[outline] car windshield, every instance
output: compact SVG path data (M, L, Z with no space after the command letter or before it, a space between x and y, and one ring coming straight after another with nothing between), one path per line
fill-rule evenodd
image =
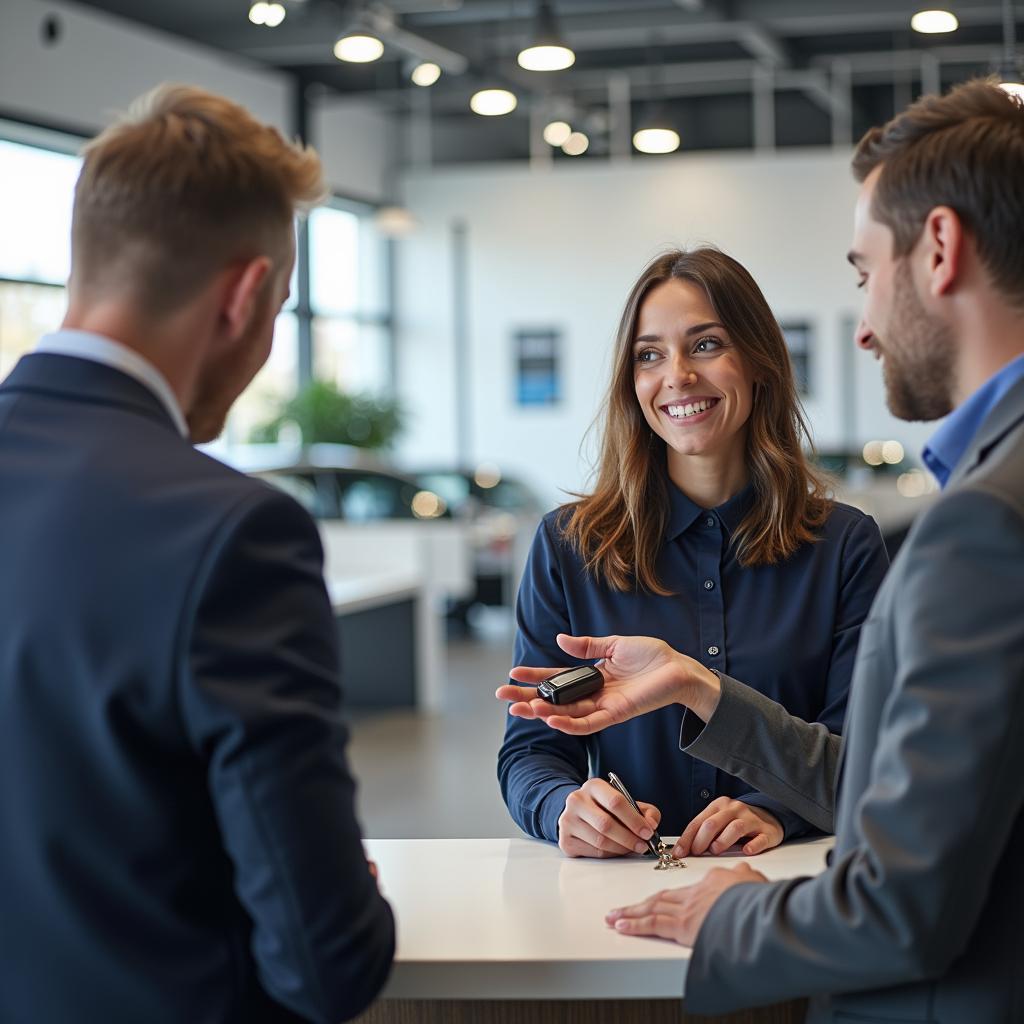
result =
M471 495L469 480L463 475L455 472L429 472L417 474L417 479L422 487L435 493L443 500L447 507L453 510L457 510L468 500Z

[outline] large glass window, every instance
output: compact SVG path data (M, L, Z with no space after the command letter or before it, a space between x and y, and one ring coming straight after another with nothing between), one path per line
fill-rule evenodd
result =
M0 379L5 378L19 358L34 347L40 336L59 327L65 307L65 285L69 268L71 207L80 161L76 156L3 137L14 133L11 127L0 124L0 301Z
M272 418L299 386L301 318L309 317L312 373L347 391L387 392L391 378L391 322L388 301L387 255L384 240L374 227L371 208L337 200L312 212L309 222L310 261L309 312L297 308L297 282L293 276L290 298L278 318L271 357L233 407L222 442L225 447L250 441L254 428ZM66 304L65 285L70 267L70 228L73 193L82 160L72 153L82 141L8 122L0 122L0 379L5 378L19 358L35 346L40 336L59 327Z
M380 393L389 390L391 381L391 320L388 305L388 275L386 243L375 227L369 209L331 205L314 210L310 218L310 303L312 314L313 373L317 378L329 381L341 390Z
M0 279L62 285L67 281L70 258L70 230L73 193L81 161L78 157L0 139L0 225Z
M370 209L336 200L311 212L309 219L309 304L312 375L330 382L342 391L381 394L391 387L391 320L388 309L387 256L384 240L375 229ZM283 402L294 394L299 385L300 317L297 282L293 277L290 298L278 319L271 358L233 407L223 439L217 447L229 460L249 457L236 447L250 441L256 428L276 417Z

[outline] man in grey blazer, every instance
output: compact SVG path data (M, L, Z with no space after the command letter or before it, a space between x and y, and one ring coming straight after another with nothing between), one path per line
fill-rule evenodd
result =
M687 1008L708 1014L809 996L811 1021L965 1022L1024 1021L1023 875L1017 865L1024 833L1024 283L1024 106L988 82L972 82L943 97L926 97L860 142L853 169L861 184L850 258L866 295L857 342L883 359L888 404L901 418L930 420L949 415L923 455L946 493L915 523L862 628L843 740L797 719L763 696L650 638L559 638L560 646L574 658L604 658L605 687L596 699L563 708L546 704L521 685L500 688L515 714L540 717L564 732L587 733L671 702L686 705L680 746L774 796L837 837L827 870L815 877L772 883L748 866L712 871L697 885L660 893L644 903L610 912L607 923L626 935L658 935L694 947L687 980ZM535 682L544 670L516 669L519 682ZM676 851L686 854L693 832L680 838Z

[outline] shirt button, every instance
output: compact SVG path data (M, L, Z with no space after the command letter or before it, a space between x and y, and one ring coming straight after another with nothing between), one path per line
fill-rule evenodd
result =
M700 791L699 795L702 800L707 800L710 798L711 794L708 789L705 788Z
M715 526L715 520L713 516L708 516L705 521L706 526L711 527Z
M715 585L713 580L708 579L704 583L704 588L709 591L713 590Z
M711 656L717 656L719 653L719 648L716 646L711 646L707 648L707 653Z

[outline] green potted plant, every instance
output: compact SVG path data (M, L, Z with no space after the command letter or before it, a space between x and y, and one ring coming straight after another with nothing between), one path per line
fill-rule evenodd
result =
M385 397L343 392L327 380L314 380L303 387L290 399L284 403L275 417L254 429L251 440L255 442L276 442L283 426L293 423L298 429L304 447L321 443L342 444L371 449L389 448L403 427L403 413L398 403Z

